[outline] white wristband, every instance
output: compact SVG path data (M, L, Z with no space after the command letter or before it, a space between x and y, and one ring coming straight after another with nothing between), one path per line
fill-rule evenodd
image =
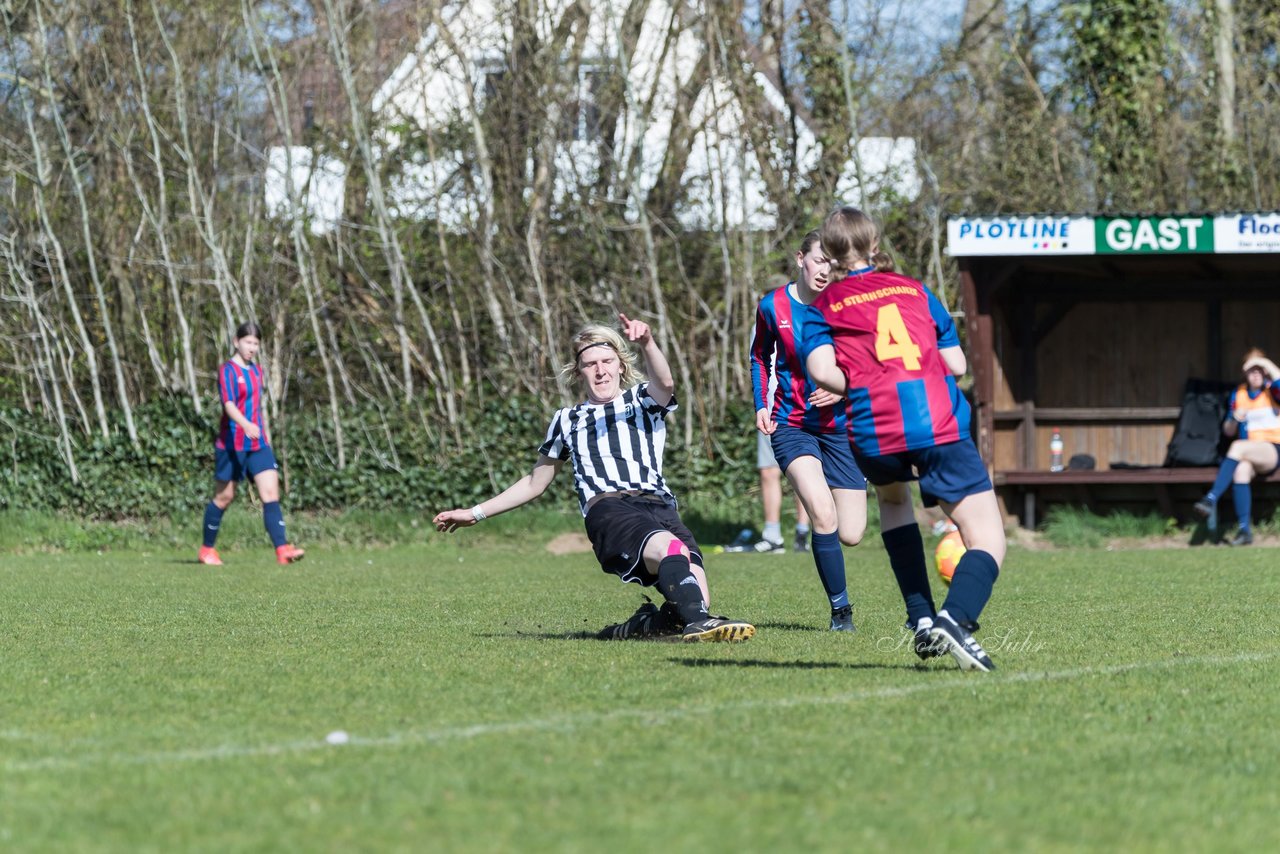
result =
M478 504L472 508L471 512L475 522L480 522L487 518L486 514L484 513L479 504Z

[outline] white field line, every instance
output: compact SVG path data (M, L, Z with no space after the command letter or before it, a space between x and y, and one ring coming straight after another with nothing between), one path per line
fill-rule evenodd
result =
M957 688L996 689L1011 683L1040 683L1109 676L1136 671L1197 666L1217 666L1270 661L1280 657L1279 650L1228 656L1186 657L1115 665L1082 667L1056 671L1031 671L990 676L958 673L942 680L930 679L909 685L863 690L831 695L750 700L670 708L616 710L404 732L372 737L350 736L348 743L333 746L321 738L260 745L228 745L180 750L133 753L93 753L6 761L0 768L9 773L77 769L92 765L158 765L252 757L263 757L358 748L394 748L466 741L488 736L545 732L570 732L622 721L636 721L650 727L682 719L738 711L786 709L807 706L842 705L881 699L891 699Z

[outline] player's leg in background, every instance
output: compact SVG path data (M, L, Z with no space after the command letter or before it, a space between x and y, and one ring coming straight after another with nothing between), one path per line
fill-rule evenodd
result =
M235 482L230 480L215 480L214 496L206 506L204 517L204 533L203 540L205 546L211 548L215 546L223 514L235 498Z
M254 474L254 482L263 505L263 523L276 551L278 563L287 564L301 559L306 554L303 550L289 543L282 511L279 502L279 476L273 460L272 465Z
M914 629L920 626L921 621L931 622L935 612L928 574L923 541L914 515L909 484L904 481L875 486L880 515L881 535L906 608L908 624Z
M809 551L809 539L811 531L811 521L808 513L800 497L796 494L795 499L796 522L793 549L798 552Z
M783 538L781 532L782 474L775 462L773 465L759 468L759 473L763 514L763 528L761 544L757 547L758 551L782 550L783 546ZM763 548L766 542L771 548Z
M263 514L264 526L275 547L279 548L288 542L283 516L279 503L279 480L277 470L269 469L254 474L254 482L263 505Z
M198 562L208 565L221 565L221 560L215 548L216 542L224 512L234 499L235 493L235 480L215 480L214 496L207 504L204 513L202 527L202 545L198 554Z
M839 523L836 504L825 478L822 462L816 457L804 454L790 461L786 473L789 483L808 511L813 528L811 539L814 563L832 609L832 629L853 631L851 615L846 613L850 608L846 579L845 563L839 535Z

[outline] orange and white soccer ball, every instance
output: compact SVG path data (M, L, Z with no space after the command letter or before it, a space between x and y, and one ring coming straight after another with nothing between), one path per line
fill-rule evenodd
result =
M953 530L941 538L935 550L935 563L937 571L945 584L949 585L959 560L965 552L966 548L958 530Z

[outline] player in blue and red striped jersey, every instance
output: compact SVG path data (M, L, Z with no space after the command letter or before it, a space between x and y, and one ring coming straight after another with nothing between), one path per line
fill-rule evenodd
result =
M833 280L810 310L813 329L805 341L806 368L818 384L849 399L849 434L860 469L877 488L882 536L908 612L908 625L915 633L915 650L923 658L949 651L963 669L992 670L995 666L971 633L992 592L1006 548L1003 523L989 477L969 433L970 411L954 380L968 369L953 322L941 302L921 282L893 272L891 259L879 249L879 230L863 212L846 206L829 215L822 229L822 248L832 262ZM921 537L911 504L909 482L918 479L925 506L940 505L959 529L967 550L956 568L943 608L935 613Z
M765 295L758 306L751 354L753 391L758 431L770 437L774 456L810 517L812 554L831 607L831 629L841 631L854 631L841 543L851 546L859 544L866 526L866 481L854 460L846 434L846 403L841 397L816 387L808 378L798 344L805 335L806 310L827 286L829 265L816 230L806 235L795 258L801 274L792 282ZM777 381L773 401L766 399L771 367Z
M270 445L262 413L263 374L260 367L254 361L260 348L261 330L256 323L246 322L235 331L233 356L219 367L219 391L223 412L219 432L215 442L215 494L204 511L203 544L198 553L198 562L208 565L222 565L215 544L223 513L234 499L237 484L247 476L252 477L263 505L264 526L276 549L277 563L286 564L302 559L304 551L288 542L279 500L278 465Z

